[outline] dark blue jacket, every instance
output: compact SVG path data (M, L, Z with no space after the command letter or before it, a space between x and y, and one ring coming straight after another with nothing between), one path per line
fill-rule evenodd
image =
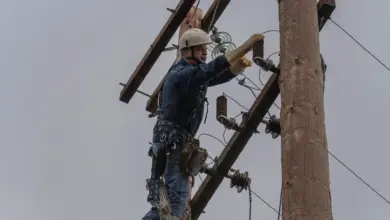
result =
M218 85L229 81L235 77L229 70L229 64L225 56L220 56L207 64L193 65L188 64L183 58L176 64L172 66L165 77L163 84L161 95L160 113L158 119L167 120L179 126L184 129L192 135L195 135L199 128L203 117L204 107L204 103L206 100L207 87Z

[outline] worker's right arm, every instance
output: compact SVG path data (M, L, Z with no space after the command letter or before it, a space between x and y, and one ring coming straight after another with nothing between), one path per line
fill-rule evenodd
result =
M208 82L214 78L220 73L225 70L244 57L252 48L254 43L260 40L264 40L264 36L260 34L254 34L243 44L237 48L230 52L225 55L222 55L216 58L212 61L206 64L201 64L197 66L187 66L182 68L178 73L179 78L185 81L190 79L192 84L198 85L202 85Z
M191 65L186 66L179 70L178 70L177 74L181 80L182 81L184 81L191 80L190 84L197 85L202 85L209 82L213 79L218 76L218 74L227 69L230 65L225 56L219 56L212 61L206 64L201 64L197 66L189 66Z

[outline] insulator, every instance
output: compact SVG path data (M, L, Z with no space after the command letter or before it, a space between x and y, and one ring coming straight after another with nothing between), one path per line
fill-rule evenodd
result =
M237 46L233 43L231 42L224 42L226 43L222 43L214 47L214 48L211 55L212 59L214 59L219 56L222 55L223 55L235 49L236 47Z
M249 185L250 185L251 181L251 180L248 175L248 174L247 170L245 173L240 173L239 170L236 170L231 178L230 188L236 187L237 188L237 192L240 193L243 189L247 190Z
M255 58L257 57L264 58L264 40L260 40L256 42L253 46L253 62L257 63L256 62Z
M276 117L274 114L269 120L266 126L265 131L266 134L271 133L272 138L276 139L279 135L280 135L281 131L280 119L276 118Z
M214 45L218 45L226 43L231 43L232 41L231 35L226 32L223 32L213 31L213 33L210 37L213 42Z
M224 95L220 95L222 96L217 97L216 102L216 118L219 119L217 118L221 115L227 117L227 99Z
M262 67L263 70L267 72L274 66L273 61L269 59L267 59Z

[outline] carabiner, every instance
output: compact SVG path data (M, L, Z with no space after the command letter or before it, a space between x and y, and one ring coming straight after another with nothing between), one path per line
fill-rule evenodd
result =
M162 142L165 142L167 137L166 132L164 131L160 138L161 143Z

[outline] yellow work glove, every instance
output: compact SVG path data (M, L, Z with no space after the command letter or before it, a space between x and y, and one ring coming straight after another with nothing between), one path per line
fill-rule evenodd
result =
M252 66L252 62L248 59L246 57L242 57L231 65L230 70L234 75L238 75L243 73L246 68Z
M252 65L252 61L246 58L247 57L242 57L239 61L240 64L246 68L249 67L253 66Z

